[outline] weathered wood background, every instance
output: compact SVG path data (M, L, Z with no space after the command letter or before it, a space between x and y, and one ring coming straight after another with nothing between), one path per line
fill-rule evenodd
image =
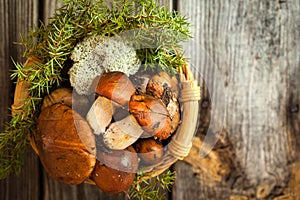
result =
M299 110L300 96L300 1L296 0L228 0L222 1L200 0L160 0L161 4L177 10L188 17L193 25L192 30L198 45L192 45L187 49L194 60L195 75L202 77L209 90L204 89L201 105L201 116L198 136L201 140L196 140L192 151L188 158L175 164L177 179L168 199L217 199L274 199L278 200L289 199L300 199L300 114ZM3 124L9 120L7 108L12 104L14 86L9 77L10 72L13 68L11 58L21 62L22 48L13 43L20 40L20 33L25 34L42 20L47 23L47 19L59 4L56 0L0 0L0 64L1 68L0 79L0 129L3 130ZM114 195L107 195L100 191L94 186L84 184L76 186L64 185L50 179L43 171L37 156L30 149L26 156L23 169L19 176L12 175L6 179L0 181L0 199L6 200L43 199L47 200L68 199L126 199L126 194ZM224 126L219 141L212 152L205 158L199 158L198 148L209 126L210 116L220 121L214 121L210 129L211 133L221 131L214 128L216 122ZM199 47L205 49L205 56L202 51Z

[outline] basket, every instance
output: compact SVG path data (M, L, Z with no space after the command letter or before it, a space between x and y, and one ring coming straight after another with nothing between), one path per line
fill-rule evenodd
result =
M179 99L181 103L181 123L173 135L171 140L166 147L167 148L162 158L159 163L152 165L143 168L143 172L145 172L147 177L151 178L157 176L162 173L178 160L182 160L183 158L187 156L192 146L192 139L196 130L198 115L198 111L199 107L198 102L200 99L200 88L195 80L191 71L187 65L178 68L179 77L179 81L181 86L181 91ZM28 84L26 80L18 80L16 85L14 97L14 102L12 106L12 113L22 112L21 108L25 100L28 95ZM31 146L37 155L39 154L34 138L32 134L28 136ZM35 58L28 58L24 65L31 65L40 61ZM84 182L91 184L95 184L90 178Z

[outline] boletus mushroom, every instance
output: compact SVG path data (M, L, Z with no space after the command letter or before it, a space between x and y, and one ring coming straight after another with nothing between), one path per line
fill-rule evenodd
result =
M137 142L135 148L139 156L142 160L144 163L149 165L158 163L161 159L163 155L163 145L157 141L151 138L147 139L144 139Z
M160 72L160 73L153 76L149 81L147 85L147 93L157 98L161 99L166 106L169 113L169 115L171 119L171 133L173 133L177 128L180 122L180 111L179 104L177 99L179 95L179 91L178 82L175 76L171 76L165 72Z
M43 103L41 109L42 110L57 103L64 104L70 107L72 107L72 90L69 88L58 88L52 92L43 99Z
M132 95L132 96L129 103L129 109L130 113L132 113L137 120L138 122L141 126L146 132L151 133L156 137L160 139L165 139L169 137L171 133L171 120L168 112L166 107L160 99L155 98L152 96L145 94L141 94L137 95Z
M173 97L172 97L169 102L167 106L167 109L169 113L171 120L171 133L172 133L177 129L179 125L181 120L180 117L180 109L178 101Z
M168 90L169 90L174 94L175 98L178 98L178 93L179 91L178 86L178 82L175 76L171 77L165 72L160 72L160 73L153 76L149 81L146 88L147 92L155 97L160 98L162 98L167 89Z
M45 169L50 176L51 177L60 182L67 184L79 184L85 181L90 175L93 170L96 160L96 148L94 136L90 127L86 120L84 119L76 112L69 107L63 104L55 104L46 108L40 113L37 123L37 131L35 135L37 147L40 159Z
M43 104L42 102L41 110L45 109L47 107L51 106L55 104L64 104L68 106L84 117L86 114L90 106L89 100L86 96L77 94L75 91L70 88L59 88L55 90L54 90L43 99Z
M94 134L99 135L100 133L104 133L107 127L110 123L112 119L114 110L114 108L111 100L106 98L106 97L99 96L95 101L87 114L86 118L88 122L94 131Z
M132 184L135 178L138 167L138 157L133 147L129 146L126 150L116 150L109 152L97 152L97 159L96 164L94 170L91 175L91 179L95 182L98 187L106 193L115 194L128 190Z
M130 80L125 74L121 72L116 71L114 72L110 72L104 73L94 81L93 85L97 85L96 86L95 90L97 94L105 97L114 101L119 104L123 106L127 105L130 98L135 92L135 88L131 81Z
M121 120L111 123L108 128L103 135L103 141L108 148L116 150L120 150L124 149L134 143L140 137L143 132L143 130L133 115L128 115L128 116Z

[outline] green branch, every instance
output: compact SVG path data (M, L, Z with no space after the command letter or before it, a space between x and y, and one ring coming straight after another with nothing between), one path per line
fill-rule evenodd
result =
M127 192L129 199L148 200L164 200L166 192L169 192L174 183L175 179L175 173L169 170L168 171L162 174L152 178L147 177L147 175L143 174L139 174L129 190Z

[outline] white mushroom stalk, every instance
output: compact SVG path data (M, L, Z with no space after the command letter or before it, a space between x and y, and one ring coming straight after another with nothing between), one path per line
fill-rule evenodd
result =
M94 134L99 135L100 133L104 133L106 129L110 123L111 122L114 110L114 107L111 100L101 96L99 96L95 101L89 111L86 118L89 124L93 130L94 132Z
M111 123L107 130L106 131L103 135L103 140L105 145L111 149L117 150L121 150L124 149L132 144L142 135L143 131L143 130L137 122L134 116L130 115L125 118L119 121Z

